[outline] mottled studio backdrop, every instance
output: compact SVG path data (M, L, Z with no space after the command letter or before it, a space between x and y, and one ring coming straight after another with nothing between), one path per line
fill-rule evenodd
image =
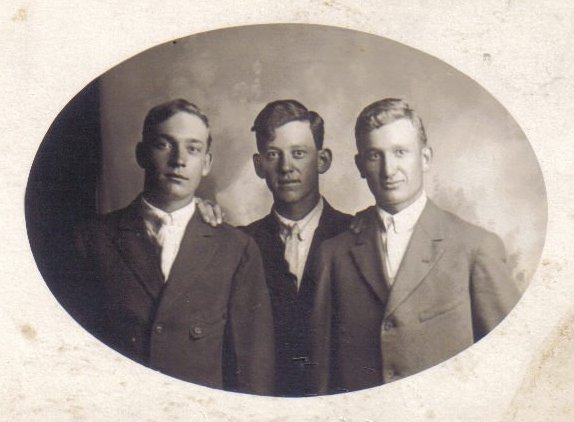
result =
M219 30L191 36L153 48L115 67L100 78L100 103L102 150L102 169L98 191L98 211L105 212L125 206L140 192L143 182L143 173L136 164L134 150L140 136L143 119L149 108L163 101L183 97L199 105L210 119L214 141L213 149L215 160L211 174L200 187L202 196L215 198L224 208L228 221L234 224L245 224L266 214L271 207L271 198L263 180L256 177L250 160L256 149L251 127L255 117L265 104L276 99L297 99L324 118L326 131L325 146L332 149L334 156L333 166L321 179L321 192L336 208L353 213L374 202L352 159L355 151L353 132L355 118L364 106L377 99L388 97L404 97L423 118L430 144L434 150L434 161L426 179L426 191L440 206L499 234L506 244L518 285L524 290L537 265L544 242L547 217L547 206L544 182L535 156L523 132L502 105L474 81L438 59L390 40L354 31L316 25L260 25Z

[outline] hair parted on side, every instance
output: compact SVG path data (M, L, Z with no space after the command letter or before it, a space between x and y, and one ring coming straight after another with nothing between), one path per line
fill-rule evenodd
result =
M422 120L404 99L386 98L372 103L363 109L357 118L355 129L355 136L357 148L367 135L372 131L397 120L405 118L411 121L418 133L419 139L422 145L427 145L427 139Z
M163 103L156 106L149 110L145 118L143 126L142 137L144 143L153 134L156 126L167 120L177 113L182 112L197 116L205 125L209 129L209 121L206 115L202 112L198 106L184 99L180 98ZM207 147L210 148L212 140L211 131L209 131L208 143Z
M267 143L273 141L275 134L275 129L287 123L294 121L308 121L311 129L316 147L319 151L323 147L324 133L324 122L320 115L313 111L309 111L304 105L297 101L288 99L290 100L279 100L268 103L260 112L257 116L251 129L255 133L258 151L262 151Z

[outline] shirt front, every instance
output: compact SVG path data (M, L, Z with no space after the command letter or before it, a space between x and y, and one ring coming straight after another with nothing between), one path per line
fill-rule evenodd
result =
M147 234L157 247L161 260L161 267L164 278L166 282L176 257L187 226L195 211L195 199L185 206L171 213L166 212L156 207L147 201L141 195L141 214L144 220Z
M303 218L297 221L288 219L282 216L276 211L274 209L274 213L279 222L282 227L287 227L291 228L293 225L297 224L299 231L297 247L298 257L295 273L294 275L297 279L297 289L299 289L308 255L315 231L317 229L324 207L324 202L322 196L315 207ZM281 230L279 234L284 245L287 241L289 230Z
M427 197L424 191L416 201L406 208L395 214L391 214L377 206L378 214L384 228L381 232L383 251L383 260L385 272L389 285L393 285L397 273L411 238L415 226L427 203Z

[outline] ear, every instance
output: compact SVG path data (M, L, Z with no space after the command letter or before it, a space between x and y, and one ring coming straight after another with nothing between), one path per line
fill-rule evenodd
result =
M142 142L139 142L136 146L136 160L140 168L145 169L143 170L147 169L148 165L148 150L147 145Z
M433 152L432 148L428 146L424 146L421 150L422 164L423 172L429 171L431 162L432 162Z
M207 176L209 173L211 169L213 161L213 156L211 152L206 152L206 153L203 158L202 168L202 172L201 173L203 177Z
M360 173L361 178L365 178L365 173L362 159L359 153L354 156L356 166L358 169Z
M255 172L257 176L263 179L265 178L265 174L263 170L262 161L262 159L261 154L257 153L253 155L253 161Z
M318 164L318 173L321 174L325 173L330 167L332 162L332 153L330 149L323 149L318 151L318 158L317 156Z

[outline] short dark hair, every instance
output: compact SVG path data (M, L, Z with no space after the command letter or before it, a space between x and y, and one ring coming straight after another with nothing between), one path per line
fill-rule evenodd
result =
M258 151L262 151L266 144L274 139L275 133L275 129L287 123L294 121L308 121L314 140L317 150L322 149L324 136L324 122L320 115L314 111L310 111L302 104L295 100L277 100L266 105L257 116L251 129L255 132Z
M427 145L427 139L422 120L409 105L407 102L401 99L389 98L374 102L363 109L357 119L355 127L355 136L357 148L367 135L372 131L397 120L405 118L409 120L418 132L419 139L422 145Z
M209 129L209 134L207 142L207 148L210 148L212 140L208 118L196 105L184 99L176 99L158 105L149 110L145 118L143 126L142 139L145 141L153 134L156 126L167 120L180 111L197 116L205 125Z

